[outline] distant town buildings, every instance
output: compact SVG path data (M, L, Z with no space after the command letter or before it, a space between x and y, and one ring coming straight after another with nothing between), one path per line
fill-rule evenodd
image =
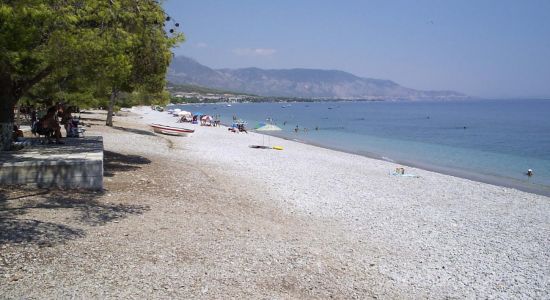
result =
M174 98L178 98L184 101L186 100L190 100L202 102L241 102L251 100L256 98L256 97L248 95L230 94L226 93L222 94L210 93L188 92L172 92L171 93Z

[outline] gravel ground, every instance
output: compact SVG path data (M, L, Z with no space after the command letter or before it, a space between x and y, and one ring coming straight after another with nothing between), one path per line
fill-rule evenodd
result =
M247 145L262 143L262 135L229 133L223 128L198 127L194 136L182 138L155 135L145 125L148 121L175 121L166 114L137 108L132 114L117 117L114 129L101 126L103 115L93 114L82 115L91 126L87 134L102 134L105 142L105 191L98 193L18 188L0 188L0 298L217 298L389 298L550 298L550 198L411 168L406 172L418 174L418 178L395 177L387 174L397 166L390 163L274 138L269 139L271 144L284 146L284 151L253 149Z

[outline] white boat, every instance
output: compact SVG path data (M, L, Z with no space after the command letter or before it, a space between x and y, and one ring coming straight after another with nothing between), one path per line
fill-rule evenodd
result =
M233 106L230 104L225 105L228 107L229 107Z
M158 124L150 124L150 125L155 133L160 133L169 135L182 136L188 136L195 132L193 131L195 130L179 127L175 127L166 125Z

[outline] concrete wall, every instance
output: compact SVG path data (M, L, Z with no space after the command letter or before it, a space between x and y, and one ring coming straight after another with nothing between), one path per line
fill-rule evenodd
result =
M87 137L80 139L66 139L67 143L63 145L55 145L62 150L58 151L47 146L28 149L19 153L15 151L11 153L0 153L1 164L0 169L0 185L28 185L47 188L54 187L65 189L78 189L101 190L103 186L103 142L101 137Z

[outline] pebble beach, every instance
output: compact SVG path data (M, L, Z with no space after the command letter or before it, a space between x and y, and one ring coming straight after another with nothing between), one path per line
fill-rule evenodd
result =
M147 107L138 107L116 117L113 129L103 126L104 113L98 112L83 115L92 126L86 134L103 136L105 149L105 191L96 193L52 190L37 191L24 188L2 188L0 220L9 231L0 234L0 299L87 298L194 298L215 299L238 298L315 298L359 299L374 298L394 299L415 298L499 298L550 299L550 198L513 189L478 182L255 133L232 133L225 128L176 123L176 118L165 112L156 112ZM153 134L149 123L163 123L197 130L189 138ZM18 228L28 228L33 234L17 240ZM280 146L283 150L250 148L250 145ZM403 167L409 176L392 175L397 167Z

